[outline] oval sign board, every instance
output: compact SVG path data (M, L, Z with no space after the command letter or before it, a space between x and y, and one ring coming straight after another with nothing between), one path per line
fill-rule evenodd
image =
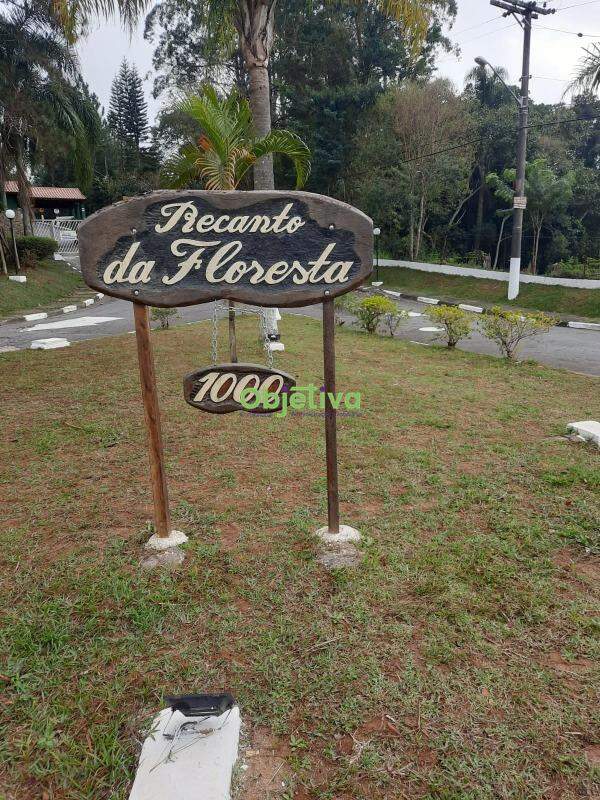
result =
M252 364L229 363L207 367L189 374L184 379L184 397L187 403L195 408L211 413L221 414L244 410L254 413L274 413L282 408L281 395L288 392L296 383L293 377L283 372L272 370L260 365ZM267 395L272 398L266 408L262 401ZM245 407L244 400L250 401Z
M105 294L158 307L184 306L219 299L229 299L262 306L292 307L316 303L352 290L365 281L372 271L373 229L371 219L356 208L328 197L304 192L185 191L158 191L115 204L92 215L78 229L80 258L83 277L89 286Z

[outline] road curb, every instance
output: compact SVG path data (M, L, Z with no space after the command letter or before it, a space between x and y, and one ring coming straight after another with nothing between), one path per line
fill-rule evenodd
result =
M438 305L456 307L478 314L488 314L490 310L482 307L442 300L437 298L432 298L415 295L403 292L382 289L377 291L395 298L400 298L428 305ZM600 331L600 323L577 321L559 320L554 327L566 327L576 329Z
M0 320L0 326L6 324L22 322L31 322L58 316L82 310L100 302L105 296L99 292L92 298L88 298L76 304L70 304L63 307L42 312L33 312L25 314L14 315Z

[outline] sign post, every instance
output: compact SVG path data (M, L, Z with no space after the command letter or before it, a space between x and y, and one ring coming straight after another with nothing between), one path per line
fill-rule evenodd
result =
M337 442L337 424L336 411L331 402L331 397L335 396L336 388L335 365L335 327L334 304L332 299L324 299L323 304L323 343L324 365L325 411L325 424L328 512L328 533L335 535L339 534L339 503L338 480Z
M154 504L155 530L158 538L167 539L171 533L167 483L165 471L159 406L150 330L148 307L136 302L133 306L141 386L148 440L151 482Z
M293 377L258 365L237 363L234 301L269 308L294 307L322 303L327 467L328 525L318 535L359 537L359 533L340 523L339 510L336 418L335 343L334 298L355 289L371 275L373 258L373 227L371 219L358 210L333 198L302 192L254 191L159 191L112 205L87 218L78 230L82 275L89 286L105 294L133 302L142 391L149 448L156 531L149 545L164 548L185 541L185 534L170 529L167 485L161 437L159 409L147 307L178 307L218 300L229 300L230 363L197 370L185 377L184 396L190 405L213 414L250 409L242 402L245 389L262 389L274 396L274 404L264 409L254 408L255 413L273 412L284 402L281 393L294 389Z

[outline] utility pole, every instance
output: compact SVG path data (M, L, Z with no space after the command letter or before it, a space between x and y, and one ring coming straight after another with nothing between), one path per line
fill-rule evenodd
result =
M503 17L514 16L524 30L523 56L521 80L521 90L519 99L519 112L515 190L508 296L509 300L515 299L519 293L524 209L526 208L525 185L529 104L530 61L532 21L542 15L555 14L555 9L546 8L546 3L539 5L535 2L527 2L523 0L490 0L491 5L505 10Z

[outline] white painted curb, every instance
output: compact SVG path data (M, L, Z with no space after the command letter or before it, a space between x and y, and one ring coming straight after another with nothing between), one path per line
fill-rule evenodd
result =
M595 443L600 449L600 422L590 420L588 421L584 421L567 424L567 431L575 433L583 439Z
M438 305L441 301L438 299L425 297L417 296L417 301L428 304L434 305Z
M77 310L77 306L75 305L69 305L62 308L62 312L65 313L69 313Z
M285 351L285 347L283 343L281 342L269 342L268 345L268 349L272 352L280 352Z
M385 293L391 296L396 297L401 297L402 295L402 293L397 291L388 290L384 290Z
M95 301L94 299L87 299L83 301L83 305L87 307L93 305Z
M23 319L28 322L46 319L49 315L45 312L36 313L24 315Z
M27 282L27 277L23 275L9 275L8 277L10 281L11 281L23 284Z
M56 349L70 346L69 340L57 337L52 337L50 338L35 340L31 342L30 349L44 349L42 350Z
M233 769L238 756L239 737L241 720L238 705L218 717L198 718L186 717L178 711L172 712L171 708L164 709L155 718L152 730L145 740L129 800L229 800Z
M104 298L104 294L102 293L97 293L96 296L97 299L101 299Z
M573 321L569 321L567 325L569 328L579 329L600 330L600 324L596 323L581 322Z
M458 307L463 310L472 312L477 313L483 313L484 309L481 307L465 304L459 304Z

